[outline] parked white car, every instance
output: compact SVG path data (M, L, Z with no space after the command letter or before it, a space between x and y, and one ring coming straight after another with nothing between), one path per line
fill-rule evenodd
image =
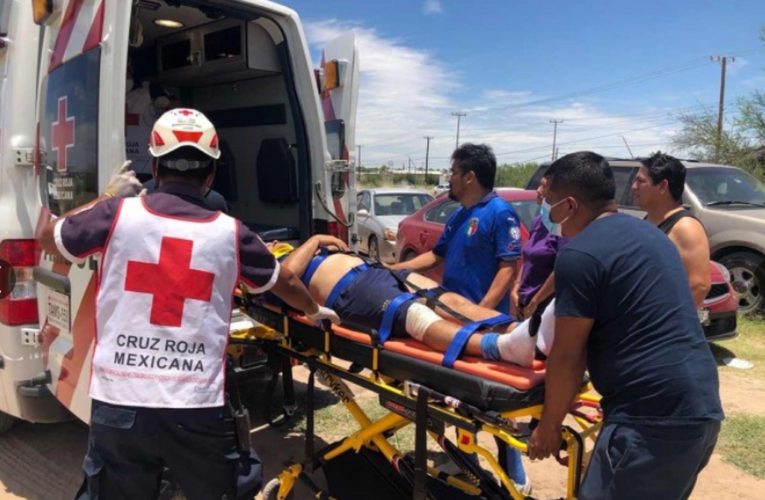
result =
M403 188L380 188L360 191L357 196L357 224L359 239L359 250L382 262L389 263L396 263L396 241L398 225L401 220L415 212L431 201L434 197L422 190Z

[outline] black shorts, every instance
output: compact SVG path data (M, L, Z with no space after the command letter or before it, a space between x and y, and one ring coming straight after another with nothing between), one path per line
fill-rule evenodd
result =
M412 272L407 270L393 271L380 267L372 267L361 272L339 295L333 306L333 308L343 321L348 321L372 329L379 330L386 309L392 300L404 293L409 293L402 283L392 274L396 273L402 281ZM398 337L408 337L405 326L406 313L415 300L404 301L398 309L394 317L392 335Z

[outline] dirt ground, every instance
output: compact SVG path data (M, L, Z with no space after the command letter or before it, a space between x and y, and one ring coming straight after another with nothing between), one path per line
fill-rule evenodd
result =
M8 433L0 437L0 500L20 499L35 500L71 500L81 480L80 466L87 444L87 427L78 421L52 425L38 425L19 423ZM692 498L696 500L739 499L761 499L765 490L765 481L754 478L726 463L715 453L710 464L701 475ZM253 440L266 465L265 479L273 478L279 471L284 460L302 457L304 443L301 434L268 427L261 418L256 418ZM730 413L739 412L765 415L765 384L757 380L744 379L728 369L721 369L721 391L725 410ZM560 497L564 492L565 470L552 460L526 464L534 485L534 493L537 498ZM259 383L251 389L248 404L254 411L264 402ZM297 488L294 500L306 500L313 497L301 488ZM354 390L358 397L371 397L362 390ZM298 382L297 391L304 391L305 386ZM296 374L298 381L305 378Z

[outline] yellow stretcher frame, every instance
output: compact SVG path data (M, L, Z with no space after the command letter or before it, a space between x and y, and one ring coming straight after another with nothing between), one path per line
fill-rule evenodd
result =
M387 379L375 370L370 370L368 375L360 374L334 363L331 355L316 349L298 350L293 347L290 335L290 322L294 317L284 313L281 332L262 324L237 337L239 342L264 341L278 342L274 352L306 364L311 372L309 379L309 399L306 456L302 463L287 463L281 473L264 487L263 500L285 500L290 498L296 482L299 478L318 499L331 500L332 496L318 488L305 473L306 469L331 460L350 450L357 452L363 447L378 451L398 470L403 456L387 439L396 432L416 422L410 416L391 411L373 422L356 402L345 381L364 387L384 398L401 403L410 408L416 408L417 398L413 397L405 382ZM502 424L516 418L530 418L537 421L541 418L543 405L536 405L500 413L500 424L487 422L481 415L465 414L442 402L428 400L427 405L427 417L455 426L458 430L457 447L463 453L480 455L485 459L493 473L500 479L501 497L517 500L532 499L521 495L491 452L477 443L476 433L482 431L494 436L524 454L528 454L528 446L518 430ZM594 443L602 423L602 414L599 409L599 397L590 394L591 386L585 382L569 413L579 430L566 426L561 429L562 450L567 458L558 460L567 470L566 500L576 500L581 481L591 454L584 443L589 440ZM315 374L321 378L360 426L360 429L337 443L313 453L313 410L312 397ZM467 475L472 481L465 481L427 466L427 476L441 480L470 496L486 495L485 489L491 486L467 470ZM325 345L329 345L331 333L317 328L317 335L325 335ZM439 444L442 437L430 429L426 433Z

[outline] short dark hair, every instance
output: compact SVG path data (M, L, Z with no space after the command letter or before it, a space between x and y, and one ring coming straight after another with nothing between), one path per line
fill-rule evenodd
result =
M603 157L593 152L581 151L564 156L552 163L548 171L552 179L549 189L566 196L575 196L581 203L588 204L604 203L615 199L615 184L613 172L607 160Z
M214 160L202 152L193 147L182 147L157 159L157 175L159 179L169 176L185 180L197 186L201 186L214 170ZM163 160L176 160L181 159L200 161L208 160L210 162L204 167L183 171L169 168L163 164Z
M670 194L675 202L681 203L683 194L686 174L686 169L681 161L669 155L665 154L659 152L647 158L641 158L639 161L646 170L654 185L658 184L664 180L667 180Z
M451 159L453 161L457 161L461 172L464 175L470 172L474 172L481 186L487 189L493 189L495 181L497 166L496 158L491 147L485 144L479 144L465 143L457 148L453 153Z

